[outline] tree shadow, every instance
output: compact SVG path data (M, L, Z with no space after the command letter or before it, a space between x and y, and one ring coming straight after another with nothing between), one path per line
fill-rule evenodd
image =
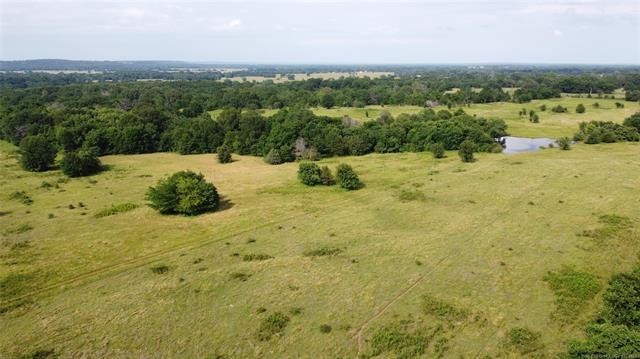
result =
M215 211L222 211L230 209L236 205L227 197L223 196L221 196L219 201L219 205L217 210Z

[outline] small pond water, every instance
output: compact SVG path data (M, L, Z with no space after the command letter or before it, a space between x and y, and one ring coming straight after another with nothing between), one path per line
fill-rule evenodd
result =
M555 140L547 138L531 138L517 137L508 136L500 138L504 143L504 148L503 153L508 154L523 152L528 152L535 151L539 150L541 146L546 148L550 143L556 145Z

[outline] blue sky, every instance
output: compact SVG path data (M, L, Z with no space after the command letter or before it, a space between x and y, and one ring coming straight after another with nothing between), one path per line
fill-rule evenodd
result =
M271 63L611 63L640 64L640 1L506 1L502 0L484 1L376 1L370 0L316 1L166 1L137 0L121 1L69 0L63 1L1 0L1 36L0 53L1 59L58 58L93 60L170 60Z

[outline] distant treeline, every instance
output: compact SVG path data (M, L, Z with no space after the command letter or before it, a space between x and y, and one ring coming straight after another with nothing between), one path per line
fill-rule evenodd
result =
M289 106L347 106L360 107L368 105L413 105L424 106L436 102L454 106L472 103L484 103L502 101L527 102L533 99L545 99L559 96L561 92L575 93L602 94L610 93L618 88L624 87L630 96L640 91L640 72L629 72L573 75L549 73L537 73L501 72L493 73L456 70L458 71L430 72L418 76L387 77L376 79L350 77L330 80L313 79L276 84L270 81L259 83L240 83L229 81L216 81L221 75L214 72L118 72L99 74L63 74L59 75L40 73L19 74L0 73L0 92L5 108L21 106L21 102L31 105L45 106L57 102L77 107L92 106L135 106L138 102L153 101L162 109L174 113L190 106L201 111L226 108L281 108ZM103 78L96 83L90 82L75 83L77 78L96 76ZM163 81L141 82L132 80L154 78L158 73L162 79L177 81ZM518 88L512 95L503 88ZM106 79L113 82L100 82Z

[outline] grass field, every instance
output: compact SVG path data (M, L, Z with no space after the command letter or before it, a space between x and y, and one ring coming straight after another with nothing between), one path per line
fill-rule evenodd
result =
M534 100L529 103L521 104L507 102L484 104L473 104L463 109L468 113L483 117L504 119L508 126L508 131L512 136L529 137L545 137L556 138L564 136L572 137L577 130L580 122L593 120L621 122L627 117L640 111L640 102L626 102L612 99L576 98L563 97L549 100ZM394 116L404 113L414 114L424 110L421 106L398 105L389 106L367 106L363 108L345 107L336 107L329 109L319 107L311 109L318 115L337 117L347 116L362 121L366 121L376 119L382 111L387 111ZM528 111L533 110L539 115L539 123L531 123L528 119L528 115L520 118L519 113L523 108ZM562 105L568 109L568 113L555 113L550 110L557 105ZM575 113L575 109L578 104L583 104L586 108L586 112L582 114ZM266 109L262 111L265 116L270 116L278 111ZM620 109L616 108L615 102L624 103L624 108ZM540 107L543 103L547 107L546 111L540 111ZM221 110L211 111L212 116L218 115ZM439 106L433 109L438 111L447 107ZM592 105L596 102L600 105L598 109Z
M275 83L282 83L291 81L302 81L310 79L320 79L324 80L337 79L344 77L368 77L374 79L384 76L391 76L395 74L391 72L359 71L353 72L325 72L301 73L291 74L294 78L291 80L288 75L282 74L278 74L274 77L254 76L236 76L229 78L224 78L219 81L228 80L242 82L261 82L269 80L273 81Z
M334 168L340 161L352 164L366 185L361 191L345 192L335 187L305 187L296 181L297 163L270 167L259 158L238 156L232 164L218 165L215 155L156 154L102 157L109 170L89 178L67 179L58 171L35 174L19 170L13 145L0 144L0 236L0 357L15 357L51 351L64 357L292 357L351 357L380 353L383 357L402 352L389 338L422 338L427 345L414 351L428 357L520 356L519 348L506 344L509 331L521 327L540 334L533 356L554 356L564 350L566 341L581 336L583 324L597 313L602 289L593 298L580 300L566 317L557 315L560 303L544 277L568 267L591 275L602 287L610 275L630 269L638 261L640 224L640 144L577 145L570 151L551 149L516 155L480 154L476 163L462 164L455 153L440 161L425 152L324 159L320 163ZM195 217L162 216L145 206L144 191L160 178L183 168L202 172L226 199L222 211ZM274 258L258 261L243 261L265 254ZM290 320L275 321L277 311ZM503 113L518 112L519 104ZM265 331L274 335L265 341ZM595 112L588 106L586 117Z

